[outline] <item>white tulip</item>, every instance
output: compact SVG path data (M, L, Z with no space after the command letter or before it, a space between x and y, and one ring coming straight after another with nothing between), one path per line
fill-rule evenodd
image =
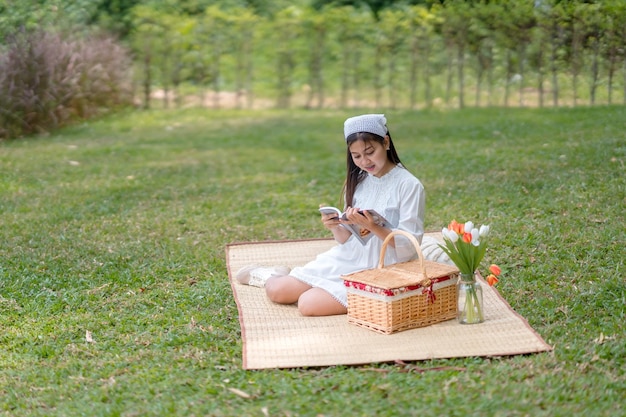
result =
M486 237L489 233L490 227L487 225L482 225L480 228L479 235L482 237Z
M469 221L465 223L464 228L464 229L466 233L470 233L470 232L474 227L474 226L473 222Z
M455 243L458 239L458 234L446 228L443 228L442 231L442 235L453 243Z
M471 229L472 242L471 242L474 246L478 246L480 245L479 236L479 230L475 228Z

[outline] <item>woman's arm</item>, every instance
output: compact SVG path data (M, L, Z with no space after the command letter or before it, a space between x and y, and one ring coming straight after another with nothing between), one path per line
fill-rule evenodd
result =
M341 244L345 243L351 235L350 231L343 227L341 227L340 222L337 216L333 214L322 214L321 219L325 227L331 231L335 240Z
M413 234L420 244L424 233L425 199L425 193L423 185L417 179L412 182L406 182L398 189L399 207L399 221L397 229L405 231ZM402 237L397 239L394 239L395 243L394 247L399 261L404 261L409 259L414 255L415 251L413 245L408 239Z

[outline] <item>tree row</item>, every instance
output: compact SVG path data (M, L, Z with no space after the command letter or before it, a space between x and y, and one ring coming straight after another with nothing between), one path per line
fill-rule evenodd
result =
M143 106L150 107L155 88L161 90L164 106L181 105L192 92L202 101L211 96L210 105L220 108L221 91L235 92L236 107L253 107L257 97L270 97L276 107L363 107L414 108L441 105L451 106L568 105L626 102L626 3L619 0L608 0L601 3L510 1L479 3L449 0L429 7L409 6L386 8L376 15L353 7L327 7L320 10L295 7L284 8L271 17L261 17L248 8L222 8L210 5L202 14L192 16L167 12L146 6L135 6L132 14L134 31L129 36L136 59L136 80L141 87Z

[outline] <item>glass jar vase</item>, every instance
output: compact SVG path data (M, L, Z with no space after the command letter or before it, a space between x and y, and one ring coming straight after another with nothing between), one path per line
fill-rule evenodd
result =
M484 322L483 301L483 292L481 284L476 279L475 274L460 274L457 284L457 291L458 309L457 318L460 324L474 324Z

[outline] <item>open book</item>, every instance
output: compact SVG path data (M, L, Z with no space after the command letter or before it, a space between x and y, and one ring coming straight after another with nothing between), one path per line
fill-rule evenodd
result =
M369 239L374 235L370 230L358 226L360 225L343 223L341 225L350 231L355 237L358 240L364 245L366 244ZM376 223L380 226L391 229L392 225L381 215L374 210L367 209L366 211L373 217ZM324 214L336 214L338 219L347 220L345 213L335 207L328 206L319 208L320 212Z

